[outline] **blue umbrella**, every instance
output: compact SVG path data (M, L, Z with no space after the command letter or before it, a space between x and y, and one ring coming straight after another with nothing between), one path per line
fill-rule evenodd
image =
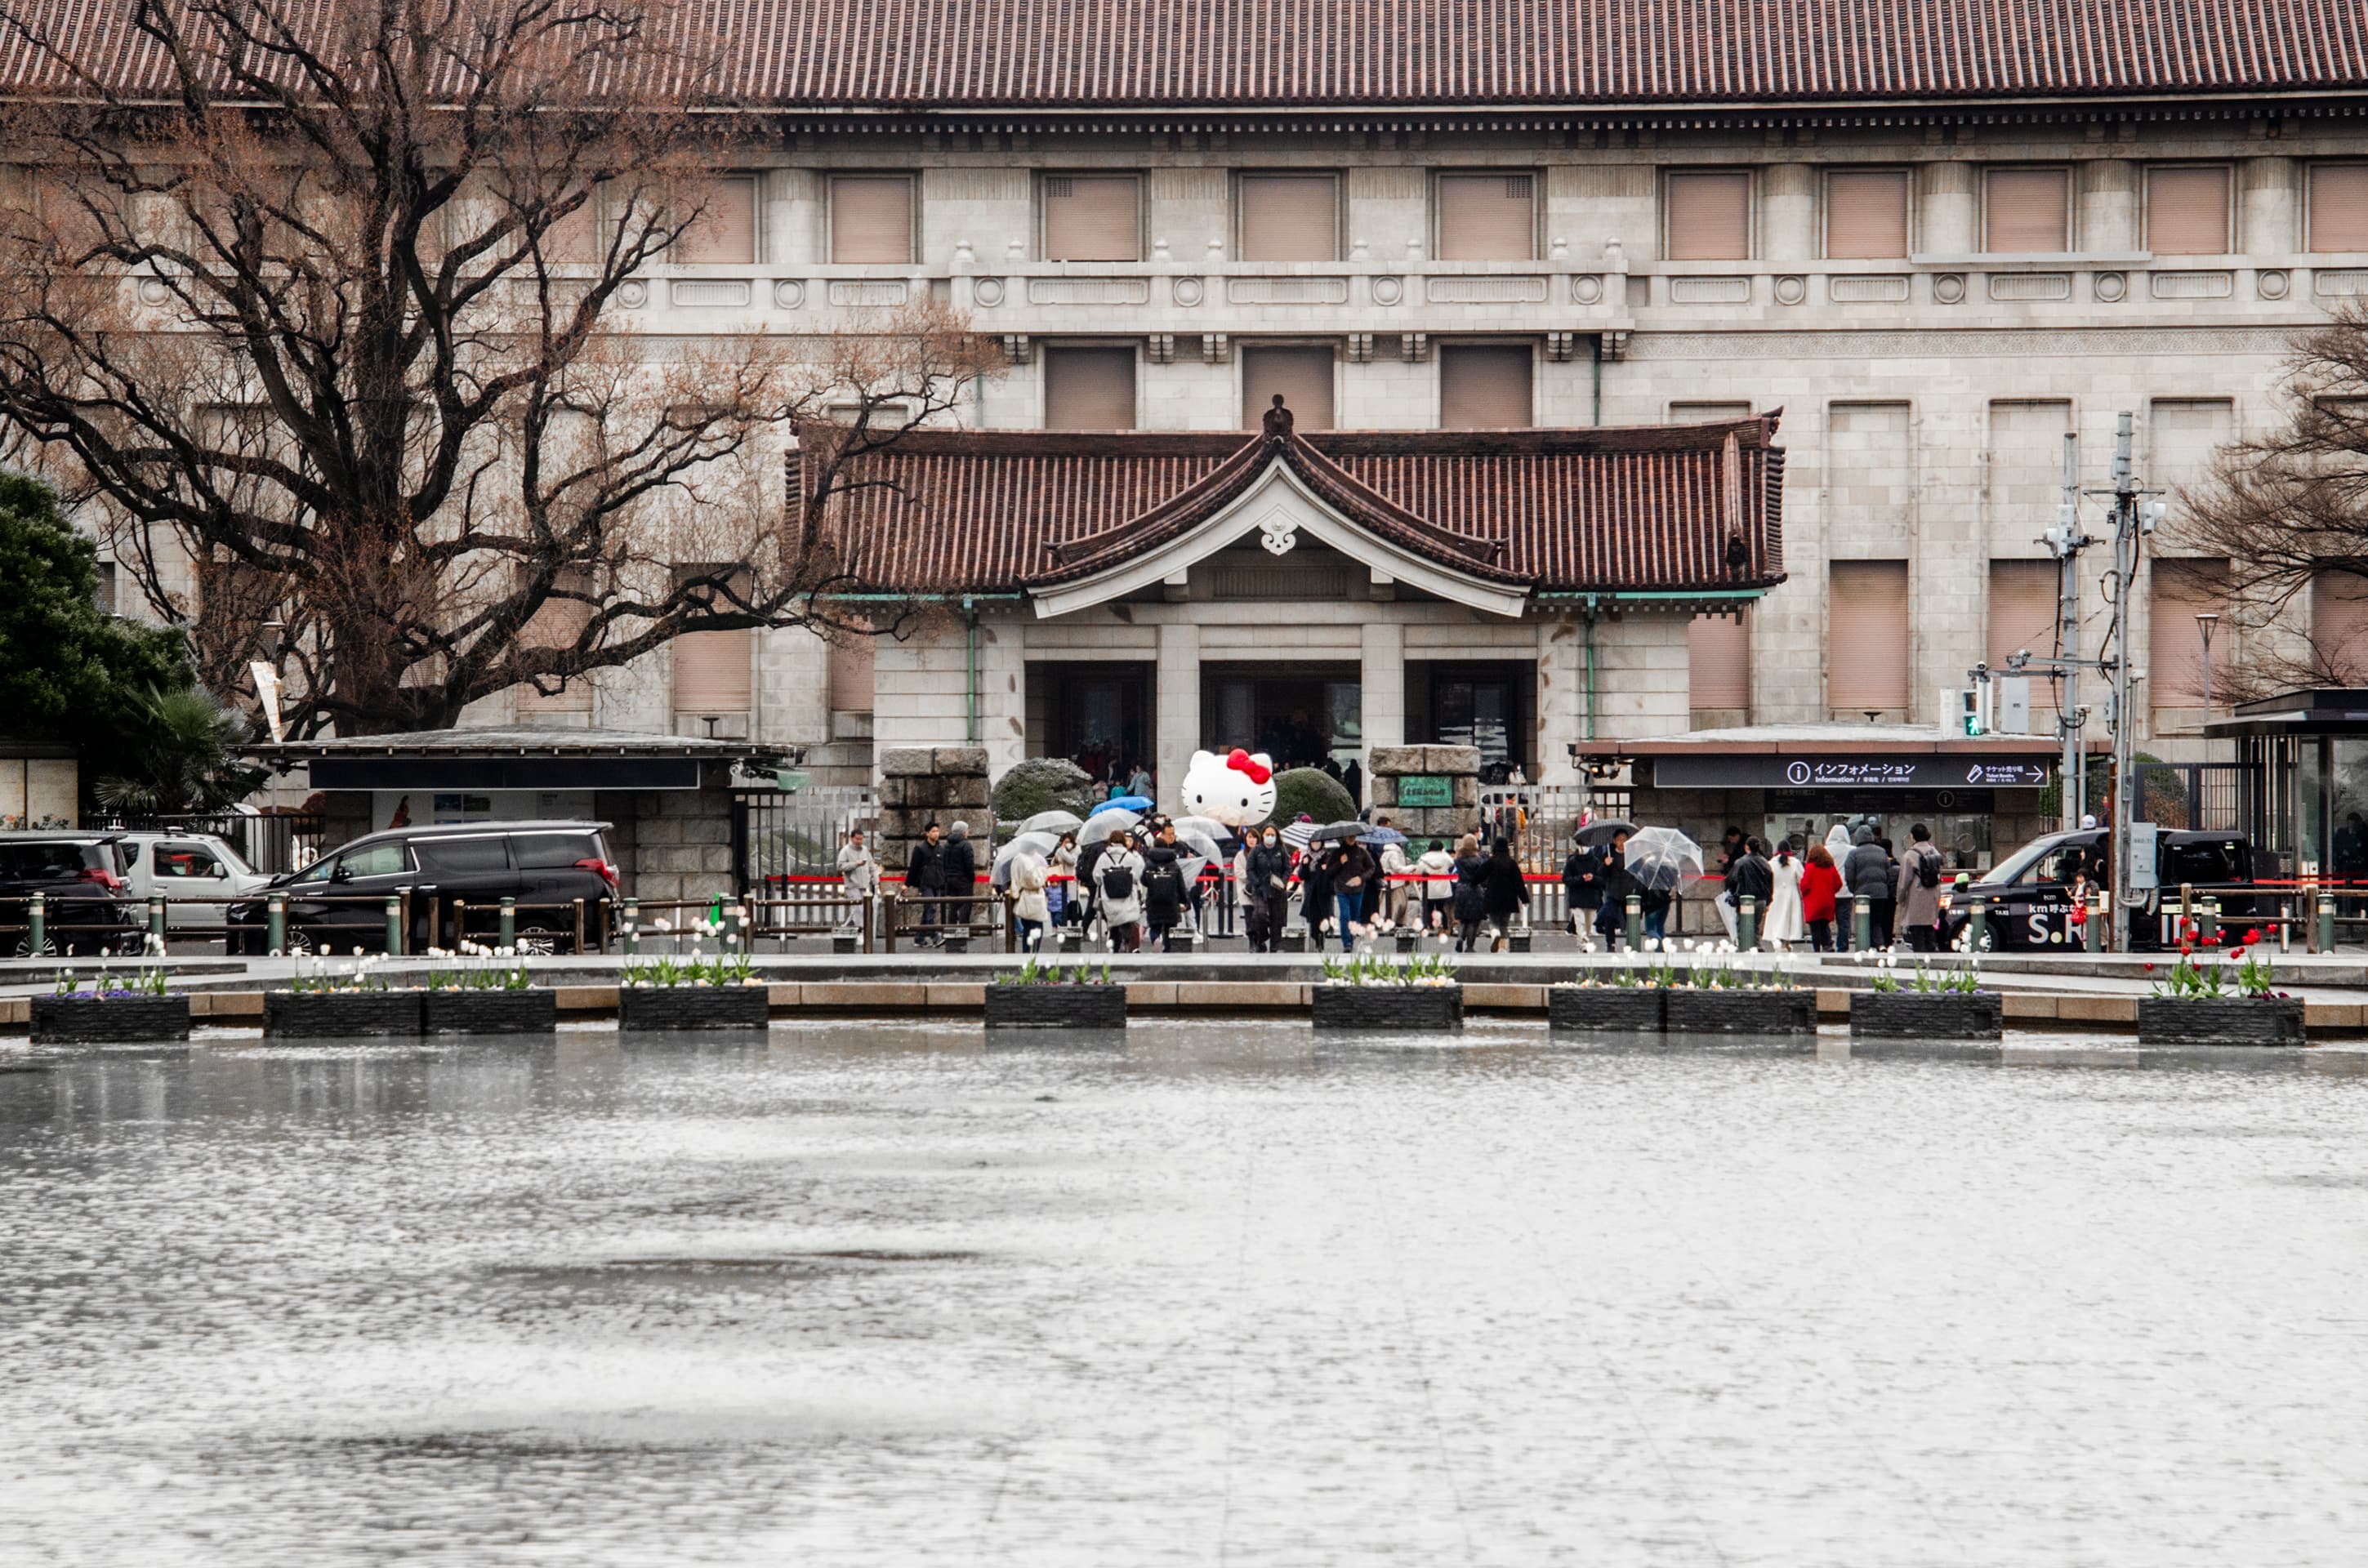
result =
M1371 826L1364 829L1360 837L1370 847L1380 847L1394 845L1406 845L1408 841L1406 835L1395 828L1383 826Z
M1113 797L1094 807L1094 814L1115 809L1137 812L1147 812L1153 807L1154 801L1147 798L1128 795Z

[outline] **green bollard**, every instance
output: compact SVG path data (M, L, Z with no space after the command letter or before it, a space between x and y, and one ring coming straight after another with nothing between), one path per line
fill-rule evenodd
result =
M2089 896L2088 918L2084 926L2084 943L2087 952L2097 953L2103 951L2105 920L2103 895L2100 892L2091 892Z
M267 900L268 925L267 933L268 956L275 957L284 956L286 949L287 906L285 893L273 892Z
M623 952L629 956L638 952L638 900L628 896L623 902L622 926L621 930Z
M47 945L45 900L43 894L37 891L30 893L28 902L28 955L37 957L41 956Z
M149 933L154 952L160 954L165 953L167 930L167 901L164 895L156 894L149 899Z
M1643 922L1640 895L1632 893L1625 896L1623 931L1625 946L1630 952L1641 951L1643 944Z
M1988 950L1987 914L1987 902L1979 897L1968 900L1967 947L1968 952L1976 954Z
M2199 944L2207 948L2215 945L2219 937L2220 915L2219 900L2215 897L2208 897L2202 901L2199 932Z
M1862 897L1852 897L1853 910L1851 923L1851 948L1853 951L1867 951L1873 948L1872 900Z
M1748 951L1757 948L1759 939L1757 903L1755 896L1746 894L1737 899L1737 945L1740 949Z
M404 950L405 937L400 895L390 894L385 900L384 914L385 951L391 956L402 956Z
M2336 920L2337 902L2333 894L2322 892L2317 896L2316 923L2316 951L2325 954L2334 953L2336 946Z
M514 896L504 896L500 903L497 946L506 949L514 949L516 942L516 900Z

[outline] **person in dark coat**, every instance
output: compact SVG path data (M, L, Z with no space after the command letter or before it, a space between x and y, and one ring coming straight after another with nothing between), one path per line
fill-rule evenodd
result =
M1600 903L1594 917L1595 929L1602 937L1606 950L1611 949L1625 934L1627 894L1641 891L1626 866L1625 854L1628 834L1616 833L1611 842L1598 849L1594 875Z
M1325 877L1335 896L1336 916L1344 952L1354 950L1354 927L1361 924L1366 896L1380 875L1377 862L1352 830L1324 858Z
M1180 857L1171 828L1164 830L1143 853L1144 867L1143 881L1144 924L1150 935L1159 940L1163 951L1175 951L1172 933L1181 921L1186 894Z
M1846 892L1869 911L1870 942L1877 950L1888 947L1891 936L1894 877L1889 857L1870 826L1861 825L1853 834L1853 846L1841 868Z
M1479 852L1477 836L1467 833L1459 842L1454 866L1452 912L1458 924L1457 951L1473 951L1487 911L1486 885L1490 861Z
M944 891L950 897L945 913L949 924L959 920L966 936L972 927L974 905L968 902L977 890L977 865L975 846L970 839L967 822L954 821L943 848Z
M1299 858L1298 869L1302 885L1301 917L1315 939L1312 945L1319 947L1323 923L1334 914L1331 884L1326 872L1325 857L1312 847Z
M907 896L918 896L922 901L919 913L920 926L916 940L920 946L935 945L940 938L939 927L943 919L942 894L947 887L944 841L940 826L933 821L926 825L923 838L910 848L906 871Z
M1751 837L1745 840L1743 853L1729 865L1725 881L1725 889L1739 913L1745 897L1752 899L1756 923L1763 927L1774 890L1774 876L1759 839Z
M1570 931L1575 937L1583 937L1589 924L1594 922L1605 901L1602 881L1603 857L1600 846L1576 842L1564 866L1561 879L1565 893Z
M1341 770L1340 779L1350 797L1353 805L1361 809L1364 803L1362 799L1363 777L1361 767L1358 760L1351 758Z
M1486 912L1497 933L1490 950L1500 951L1506 948L1515 914L1526 907L1528 898L1525 877L1507 838L1497 837L1486 868L1483 888Z
M1281 843L1278 828L1269 824L1258 831L1257 840L1247 856L1245 869L1247 931L1251 951L1280 951L1279 937L1288 920L1290 884L1292 869L1291 853Z

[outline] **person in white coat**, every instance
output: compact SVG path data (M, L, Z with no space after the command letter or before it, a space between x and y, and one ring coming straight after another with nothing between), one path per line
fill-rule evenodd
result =
M837 868L841 877L843 892L852 903L847 925L860 927L868 923L871 901L879 890L879 865L869 847L863 831L856 828L848 833L837 858Z
M1098 906L1113 950L1132 952L1140 950L1145 861L1135 849L1131 834L1115 834L1094 869Z
M1774 887L1762 936L1781 949L1804 941L1807 936L1800 891L1805 864L1795 851L1790 838L1781 840L1770 866Z

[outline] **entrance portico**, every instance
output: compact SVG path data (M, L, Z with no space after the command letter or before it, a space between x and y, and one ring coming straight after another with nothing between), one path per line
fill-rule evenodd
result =
M846 493L833 514L838 550L869 594L903 593L947 610L878 649L875 721L880 746L982 744L997 774L1026 756L1064 755L1124 765L1146 760L1171 787L1196 749L1240 744L1360 759L1376 744L1472 744L1541 781L1571 778L1567 745L1594 733L1668 733L1688 727L1686 622L1698 608L1731 608L1781 581L1781 452L1772 416L1648 429L1295 434L1286 415L1258 435L949 431L917 436L869 461L885 483Z

